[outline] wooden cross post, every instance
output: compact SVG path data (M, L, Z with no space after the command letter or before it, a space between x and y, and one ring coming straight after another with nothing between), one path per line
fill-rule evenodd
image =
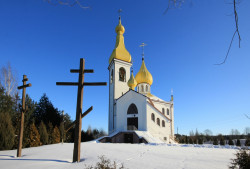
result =
M73 162L79 162L80 160L80 154L81 136L82 121L81 119L89 113L93 108L93 106L90 111L87 110L86 112L82 114L82 110L83 94L83 86L96 86L107 85L107 83L105 82L88 83L84 82L84 73L91 73L95 72L91 69L85 69L85 61L82 57L80 60L80 69L71 69L70 72L73 73L79 73L79 77L78 82L56 82L56 85L63 85L78 86L77 102L76 115L76 119L74 123L75 125L75 132L74 145L73 158Z
M26 85L26 81L28 81L28 79L26 75L23 75L23 81L22 79L23 85L18 87L18 89L23 89L22 94L22 103L21 118L20 124L19 139L18 147L17 152L17 157L21 157L22 145L23 138L24 118L24 114L27 110L27 107L25 105L25 101L26 87L31 87L31 83L27 84Z

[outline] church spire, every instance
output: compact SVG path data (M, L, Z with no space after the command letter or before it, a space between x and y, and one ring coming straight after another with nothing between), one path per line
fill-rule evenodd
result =
M121 16L119 16L119 22L115 29L116 33L117 33L116 40L115 48L112 53L109 59L109 62L110 64L113 59L117 59L122 60L127 62L131 62L131 56L130 54L125 47L124 41L124 37L123 35L125 31L125 29L123 25L121 23ZM119 14L121 11L122 10L119 10Z

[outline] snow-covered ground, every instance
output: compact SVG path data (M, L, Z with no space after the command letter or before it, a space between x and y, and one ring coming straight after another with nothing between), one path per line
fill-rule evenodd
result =
M4 151L0 151L0 168L3 169L83 169L87 166L94 165L99 161L98 156L104 155L112 161L115 160L118 166L120 166L122 162L126 168L133 169L187 169L220 169L227 168L230 163L230 159L233 158L236 151L235 147L224 146L226 147L207 145L200 146L198 145L178 145L156 144L119 144L103 143L87 142L81 144L81 162L77 163L72 163L73 149L73 143L56 144L23 149L21 158L16 158L16 150Z

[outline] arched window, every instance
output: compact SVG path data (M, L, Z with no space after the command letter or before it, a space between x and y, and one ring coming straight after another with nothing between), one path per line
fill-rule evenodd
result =
M151 115L151 120L155 122L155 116L153 112Z
M169 109L167 107L167 115L169 115Z
M144 86L142 84L141 88L141 92L144 92Z
M160 120L161 119L157 118L157 123L160 127Z
M166 109L162 108L162 112L165 116L165 110Z
M165 127L165 122L166 121L162 120L162 127Z
M110 83L113 83L113 70L112 68L110 79Z
M138 110L135 104L132 103L129 107L127 113L128 114L138 114Z
M126 72L124 68L122 66L119 70L119 81L126 82Z
M148 85L146 85L146 92L148 92Z

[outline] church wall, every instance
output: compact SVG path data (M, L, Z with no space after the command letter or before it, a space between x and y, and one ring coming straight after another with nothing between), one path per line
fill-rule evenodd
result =
M114 106L115 99L116 99L123 95L122 94L126 93L129 89L127 82L130 76L130 68L132 64L130 63L115 59L114 59L110 66L109 67L109 134L111 134L116 128L116 119L115 105ZM119 70L122 66L125 70L126 71L125 82L119 81ZM113 79L111 84L111 75L113 69Z
M116 111L117 111L116 115L117 121L116 120L117 131L126 131L127 129L127 118L130 117L138 117L138 130L145 131L146 131L146 117L147 119L146 112L146 97L132 91L131 91L117 101L116 106ZM130 114L127 114L127 111L129 107L133 102L136 106L138 111L138 114L134 115Z
M165 136L167 139L167 141L165 142L169 143L169 137L171 133L170 129L170 125L171 125L170 121L165 118L165 117L149 104L147 104L147 125L148 130L153 136L158 138L163 141L165 141L164 138ZM154 113L155 117L155 121L151 120L151 114ZM160 127L157 123L157 118L161 119L160 120ZM165 122L165 127L162 127L162 120L166 121Z
M162 112L162 108L164 108L165 116L166 116L171 119L171 112L170 114L171 110L171 104L169 103L164 103L152 100L156 108ZM169 109L169 115L167 115L167 109Z
M129 89L128 85L127 84L128 81L130 77L130 68L132 64L130 63L119 60L114 59L116 60L114 60L115 64L114 72L115 80L115 87L116 85L114 96L115 99L119 98L121 95L126 93ZM126 77L125 82L119 81L119 70L122 66L126 71Z

